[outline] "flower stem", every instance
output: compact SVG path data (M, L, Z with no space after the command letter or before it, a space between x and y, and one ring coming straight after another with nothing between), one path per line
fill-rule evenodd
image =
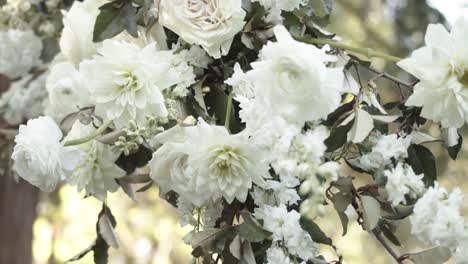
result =
M302 36L298 36L294 35L293 37L297 40L305 43L321 45L328 45L335 48L348 51L349 52L362 55L369 59L374 57L378 57L393 62L397 62L401 60L401 58L376 51L370 48L362 48L340 43L330 39L324 39L314 38Z
M86 136L85 137L73 140L66 141L64 144L64 146L70 146L79 145L87 142L90 141L99 136L111 125L113 121L112 120L108 120L110 121L107 121L97 129L93 132Z
M233 93L231 92L228 97L227 102L227 106L226 110L225 121L224 125L227 130L229 131L231 115L233 104L232 99L233 101Z

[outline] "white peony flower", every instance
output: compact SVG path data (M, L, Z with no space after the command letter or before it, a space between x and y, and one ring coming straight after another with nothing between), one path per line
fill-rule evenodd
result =
M40 65L41 63L40 57L42 49L42 44L41 39L36 36L32 31L9 30L7 31L0 32L0 74L3 74L12 79L14 79L24 75L32 68Z
M61 62L63 63L58 63L52 66L47 81L46 86L48 93L48 102L46 108L47 114L53 117L57 120L61 120L69 114L75 112L81 108L91 105L89 93L83 82L81 75L77 69L70 62Z
M249 143L243 135L230 135L224 127L218 126L211 126L202 122L195 127L177 127L155 137L161 142L167 142L153 154L153 158L150 163L152 179L160 185L163 191L173 190L199 206L210 199L216 199L222 197L229 203L236 199L243 203L246 199L248 192L253 183L260 185L264 184L264 178L269 177L268 168L262 159L262 152Z
M18 81L14 82L8 90L0 97L0 106L4 119L11 125L18 125L29 119L36 118L43 114L44 110L43 102L44 102L47 96L47 92L45 88L45 83L47 74L43 74L36 78L28 74Z
M80 152L81 158L80 162L73 171L66 173L66 179L68 183L77 187L78 191L85 190L86 194L92 195L102 201L106 200L107 192L114 192L118 190L119 186L115 180L126 175L126 172L115 164L121 153L109 145L106 145L95 140L92 140L77 146ZM91 124L87 125L83 125L78 119L73 125L72 129L65 138L66 141L77 139L87 136L97 129Z
M211 57L218 58L228 53L235 35L242 30L245 23L243 20L246 14L241 5L241 1L237 0L161 0L159 6L159 22L164 26L175 32L186 42L202 46Z
M421 194L423 193L425 188L422 180L424 175L423 174L417 175L415 173L411 167L407 165L402 163L398 163L395 169L389 170L385 170L384 174L387 179L387 182L385 186L385 190L387 191L389 201L391 201L393 206L395 206L401 203L406 204L406 200L405 196L408 195L413 198L417 198Z
M443 246L451 248L455 247L458 243L457 239L460 234L464 234L465 230L464 218L460 213L463 202L463 195L459 189L455 188L449 195L444 187L440 187L437 182L435 185L429 188L423 196L415 204L413 213L410 217L411 227L412 234L425 243L439 244Z
M80 159L79 153L75 147L64 147L60 141L63 135L57 124L49 117L43 116L36 119L29 120L26 125L20 125L18 134L15 138L15 145L12 157L14 161L14 168L20 177L44 191L49 192L53 191L64 175L65 172L73 170L78 163Z
M263 227L267 230L273 233L272 237L273 241L283 241L288 250L291 254L299 256L302 260L307 260L313 257L318 251L316 246L307 232L302 229L299 222L301 215L295 210L288 212L285 205L281 203L278 207L274 207L266 205L260 208L256 208L254 215L257 219L263 220Z
M468 40L468 20L465 18L459 18L454 25L450 33L440 24L432 24L428 26L425 38L425 46L414 51L410 57L398 62L398 66L417 77L420 81L414 88L414 93L407 100L406 105L413 106L422 106L421 116L441 123L442 127L454 127L458 128L468 121L468 51L465 46Z
M324 118L339 106L341 99L340 93L343 80L343 72L341 68L327 68L324 63L336 60L335 56L328 55L323 51L311 45L295 41L283 26L276 26L274 30L277 42L268 42L261 51L259 61L252 63L252 70L246 73L248 78L254 86L256 103L258 108L263 107L271 110L273 114L281 116L290 122L296 123L301 127L305 121L314 121Z
M99 44L93 42L93 37L94 25L99 12L99 7L106 3L108 0L86 0L82 2L75 1L69 11L63 14L63 24L64 26L61 37L59 42L61 51L64 54L68 61L76 66L78 66L81 61L90 58L94 55Z
M168 113L164 101L162 91L177 83L179 78L177 72L171 70L173 56L170 51L158 51L154 43L142 48L134 44L113 40L104 40L102 47L98 49L99 55L94 56L92 60L83 61L80 65L80 71L91 96L96 101L96 113L107 119L113 120L117 127L125 127L131 119L139 123L144 122L146 115L151 114L157 117L167 117Z

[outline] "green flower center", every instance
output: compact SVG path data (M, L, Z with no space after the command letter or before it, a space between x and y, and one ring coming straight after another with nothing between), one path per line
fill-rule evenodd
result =
M460 74L458 78L459 82L463 84L463 85L468 87L468 69L465 69L462 74Z
M240 166L240 161L241 159L237 149L233 148L230 146L225 146L221 147L218 147L212 150L211 155L211 163L210 168L214 173L216 175L222 176L224 177L235 174L235 172Z

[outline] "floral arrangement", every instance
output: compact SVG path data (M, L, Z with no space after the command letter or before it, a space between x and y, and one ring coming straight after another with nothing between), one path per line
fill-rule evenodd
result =
M157 184L162 198L175 206L181 224L194 227L184 240L193 247L194 263L343 263L343 258L332 241L316 223L326 205L335 207L345 236L349 221L356 221L399 263L410 260L415 263L442 263L452 257L456 263L468 263L468 225L460 212L464 197L458 188L448 191L437 183L434 155L423 143L440 141L454 160L462 147L462 138L457 132L468 120L468 21L460 18L449 33L441 24L428 25L424 45L404 60L366 48L358 48L342 43L339 38L323 30L332 12L331 0L117 0L56 1L52 0L7 0L0 12L0 73L12 83L0 100L3 119L10 125L1 132L14 136L13 167L18 176L46 192L52 191L63 182L104 203L96 227L96 239L89 248L70 260L75 261L93 250L95 263L106 263L108 247L119 247L111 209L114 205L105 203L107 194L121 189L131 198ZM412 236L431 246L423 252L398 252L399 240L394 231L399 219L410 218ZM418 79L409 83L372 67L368 60L376 56L395 64ZM382 105L375 80L385 77L401 89L401 100ZM434 138L419 130L428 120L439 123L443 138ZM353 177L343 175L343 166L370 176L371 182L359 186ZM328 260L319 254L318 243L327 245L336 250L336 259ZM364 85L359 71L375 72L375 76Z

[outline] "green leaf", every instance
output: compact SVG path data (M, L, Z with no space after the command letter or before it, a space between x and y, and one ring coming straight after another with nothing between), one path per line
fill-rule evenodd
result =
M463 142L462 134L461 136L459 133L458 143L456 145L449 147L447 147L447 150L450 157L454 160L456 160L459 152L460 152Z
M335 181L331 182L331 185L336 188L340 190L343 194L350 194L353 188L353 184L352 182L353 178L351 177L340 177Z
M315 222L307 218L303 217L301 217L300 222L301 228L308 232L314 242L328 245L332 246L332 241L321 229Z
M352 122L351 122L344 126L340 126L336 127L331 130L330 135L325 141L325 143L327 147L327 152L331 152L336 150L344 145L347 141L347 135L351 128L353 124Z
M382 224L381 226L380 224L380 229L386 238L390 241L395 245L397 246L401 246L401 244L399 240L386 224Z
M108 222L113 229L116 225L116 221L109 208L108 208L104 203L101 211L98 216L98 220L96 225L96 229L97 237L94 247L93 246L94 260L95 264L107 264L108 258L108 253L109 245L107 241L102 237L101 233L101 219L104 215L107 218Z
M338 215L340 219L342 225L343 231L342 236L345 236L347 232L349 219L348 220L348 215L347 217L346 213L342 212L338 212Z
M260 223L255 219L253 217L250 212L244 211L240 213L244 221L242 224L237 227L238 232L241 237L246 239L251 242L260 242L268 238L272 235L272 233L264 229Z
M432 186L437 179L437 173L435 157L430 150L423 146L412 144L408 149L408 157L407 161L411 166L416 174L424 174L423 180L426 186Z
M362 209L363 217L363 227L368 231L370 231L374 229L377 225L379 221L381 215L380 208L380 203L373 197L365 195L360 196L361 200Z
M348 207L351 204L352 200L353 197L349 194L347 194L342 192L338 192L334 194L333 195L330 199L332 202L334 206L335 210L336 210L339 212L344 212Z
M409 259L415 263L416 264L437 264L444 263L451 257L451 253L449 249L442 247L436 247L421 252L409 254Z
M235 236L235 229L231 227L233 226L229 226L224 228L213 228L198 232L193 234L191 243L193 248L192 255L195 257L200 257L208 254L212 252L222 252L227 241L231 239Z
M333 196L329 198L332 202L336 211L337 211L339 217L342 224L343 230L343 236L347 233L347 229L349 220L346 214L344 213L347 208L351 203L353 198L350 194L347 194L340 192L333 194Z
M124 0L116 0L109 3L105 4L99 8L100 12L96 19L96 22L94 26L93 39L94 42L100 42L106 39L111 38L115 36L125 30L134 37L138 37L137 26L136 8L132 6L132 3Z

